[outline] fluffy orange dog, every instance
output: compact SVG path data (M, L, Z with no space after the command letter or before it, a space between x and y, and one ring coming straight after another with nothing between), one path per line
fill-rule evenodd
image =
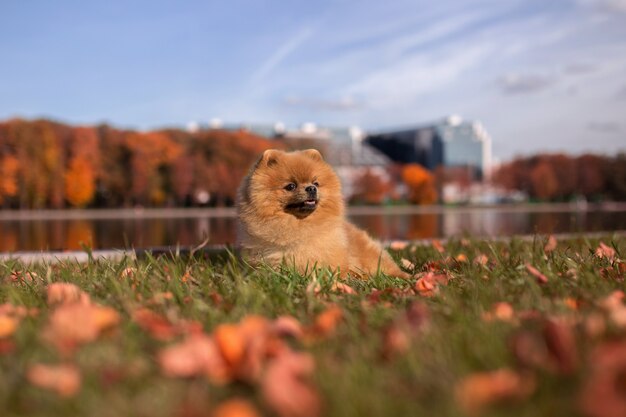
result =
M362 277L375 274L379 271L392 276L409 277L395 263L389 254L363 231L346 221L340 182L336 174L317 150L311 149L289 153L277 150L266 150L240 186L237 206L240 222L240 240L245 253L254 263L265 262L276 267L283 262L294 266L301 273L325 266L343 275L350 274Z

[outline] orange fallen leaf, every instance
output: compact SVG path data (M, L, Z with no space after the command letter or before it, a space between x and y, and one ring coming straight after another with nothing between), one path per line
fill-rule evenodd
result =
M544 246L544 252L546 253L550 253L554 251L557 247L557 239L552 235L550 235L545 245Z
M614 259L616 255L616 250L611 247L607 245L602 242L600 242L598 247L595 252L595 255L600 258L605 258L609 260L613 260Z
M466 413L472 415L478 414L490 405L511 400L521 400L526 398L531 395L535 388L535 383L534 378L530 375L517 373L509 369L504 368L495 371L472 374L466 377L458 383L455 389L455 396L458 406Z
M347 294L353 295L358 293L353 289L353 288L346 284L341 282L334 282L332 286L332 290L335 291L342 293Z
M11 317L5 314L0 314L0 339L2 339L12 335L16 330L19 324L19 320L13 317Z
M417 293L423 296L430 297L435 295L438 291L438 286L447 284L449 278L444 274L437 274L433 272L429 271L418 278L415 284L414 288Z
M318 336L325 337L335 332L336 328L343 317L343 313L340 307L336 305L333 305L321 313L316 317L315 322L313 326L313 332Z
M76 302L86 304L90 304L90 298L88 294L83 291L76 285L69 283L52 283L47 286L47 301L48 305L68 303L72 303Z
M435 239L435 240L432 241L432 245L434 249L438 251L439 253L443 253L445 252L445 248L444 247L441 243L440 241Z
M93 304L75 304L62 304L52 313L47 327L44 332L44 337L59 349L63 353L70 353L77 347L82 344L95 341L101 332L118 324L120 320L119 314L114 309Z
M318 392L307 380L312 374L314 370L314 364L313 357L309 354L286 351L269 363L261 383L261 389L263 398L269 407L280 417L315 417L321 414L321 406Z
M137 274L137 269L133 267L126 267L120 274L120 279L134 279L136 274Z
M533 266L527 263L526 265L526 269L529 273L535 277L538 283L543 284L547 283L548 282L548 278L536 268Z
M172 340L176 334L176 330L173 324L166 318L147 308L139 308L132 313L133 321L139 325L142 329L150 334L154 338L158 340Z
M589 356L590 374L585 378L582 391L579 399L579 403L584 414L593 417L622 417L626 415L626 400L623 383L626 372L626 343L622 342L608 342L596 347Z
M548 350L555 365L558 372L567 375L571 374L576 370L578 363L577 343L572 325L567 319L558 317L546 319L544 327L543 333Z
M514 311L513 307L509 303L505 302L499 302L494 304L491 311L482 313L482 319L488 322L496 320L508 322L511 322L515 320Z
M383 338L382 357L386 359L390 359L398 355L402 355L408 351L410 347L411 341L406 328L397 323L393 323L383 331Z
M482 265L483 266L487 264L489 260L487 256L483 254L479 254L474 258L473 262L478 265Z
M260 417L260 415L254 406L248 401L244 399L238 398L233 399L220 403L214 410L211 415L211 417Z
M290 336L296 339L301 339L304 334L303 328L301 324L298 320L291 316L279 316L272 324L272 331L279 336Z
M222 324L217 326L213 332L214 339L223 357L230 366L235 366L239 365L245 353L246 347L246 342L244 334L241 332L238 326L230 324Z
M389 246L390 249L398 251L403 250L408 246L408 242L406 241L393 241Z
M456 261L459 262L467 262L468 260L467 256L463 253L459 253L455 258Z
M77 367L73 365L54 365L36 364L29 367L26 374L27 379L32 385L56 392L59 395L65 397L72 397L77 393L81 385L81 376Z
M169 346L160 351L158 355L158 362L164 374L169 377L191 377L195 376L206 375L212 382L220 384L230 381L231 378L230 371L219 350L214 340L210 336L194 334L188 337L182 342Z

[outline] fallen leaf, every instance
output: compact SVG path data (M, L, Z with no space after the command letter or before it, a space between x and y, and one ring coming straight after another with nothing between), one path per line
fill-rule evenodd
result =
M557 239L552 235L550 235L544 247L544 252L546 253L550 253L554 251L557 247Z
M414 271L416 267L414 263L405 258L402 258L401 261L402 266L406 269L410 271Z
M76 285L69 283L52 283L47 286L47 301L48 305L62 304L67 303L76 303L90 304L90 298L88 294L83 291Z
M81 376L77 367L73 365L54 365L36 364L29 367L26 374L27 379L32 385L55 392L59 395L65 397L72 397L77 393L81 385Z
M614 259L616 255L616 250L611 247L607 245L602 242L600 242L598 247L595 252L595 255L600 258L605 258L608 260L612 260Z
M335 332L336 328L343 317L343 313L340 307L336 305L332 305L316 317L312 330L315 335L322 337L326 337Z
M476 415L492 404L508 402L512 400L521 400L525 399L531 395L535 388L535 382L533 377L529 374L521 374L505 368L494 371L472 374L466 377L457 384L455 391L455 399L460 408L466 413L472 415Z
M85 304L75 303L73 304L62 304L52 313L47 327L44 332L44 337L55 346L63 353L70 353L81 344L95 341L102 331L118 324L120 320L119 314L114 309L93 304Z
M393 241L389 246L390 249L397 251L403 250L408 246L408 242L406 241Z
M483 320L490 322L495 320L509 322L515 322L515 314L513 307L509 303L505 302L498 302L493 305L492 309L488 312L484 312L482 315Z
M261 388L263 398L269 407L280 417L315 417L321 414L321 406L318 392L308 381L314 370L314 364L313 357L309 354L286 351L270 362L262 379Z
M547 319L544 326L543 333L548 350L559 372L566 375L572 374L576 369L578 365L577 345L572 324L565 318L556 317Z
M526 264L526 268L529 273L535 277L538 283L543 284L547 283L548 282L548 278L536 268L530 264Z
M11 336L16 330L19 324L19 320L13 317L11 317L5 314L0 314L0 339L2 339Z
M483 254L479 254L474 258L473 262L478 265L482 265L483 266L487 264L489 260L487 256Z
M334 282L331 288L334 291L340 292L341 293L353 295L357 294L357 293L353 288L346 284L341 282Z
M139 308L133 312L132 317L133 321L139 325L142 329L148 333L155 339L165 341L173 339L177 334L177 329L167 318L147 308Z
M467 262L468 260L467 255L463 254L465 253L459 253L455 258L456 261L459 262Z
M434 249L438 251L439 253L443 253L445 252L445 248L444 247L441 243L440 241L435 239L435 240L432 241L432 245Z
M394 322L383 331L383 336L382 357L386 359L390 359L396 356L406 353L409 349L411 341L406 328Z
M137 269L133 267L126 267L120 274L120 279L134 279L137 273Z
M272 329L275 334L279 336L290 336L296 339L300 339L304 336L304 331L302 325L298 320L291 316L279 316L272 324Z
M169 377L191 377L205 375L213 382L218 384L222 384L230 381L231 377L230 371L219 350L214 340L210 336L194 334L189 336L183 341L177 344L169 346L160 351L158 355L158 362L164 374Z
M438 274L429 271L418 278L415 284L414 288L417 293L423 296L427 297L431 297L435 295L438 291L438 286L447 284L449 278L444 274Z
M214 339L223 357L230 366L238 366L241 362L246 350L246 343L245 336L238 326L231 324L222 324L217 326L213 332Z
M621 417L626 416L626 398L624 384L624 375L626 375L626 342L609 342L596 347L589 356L590 373L585 380L579 399L580 407L585 414L591 417Z
M234 398L221 403L215 408L210 417L260 417L260 415L254 406L248 401L244 399L238 398Z

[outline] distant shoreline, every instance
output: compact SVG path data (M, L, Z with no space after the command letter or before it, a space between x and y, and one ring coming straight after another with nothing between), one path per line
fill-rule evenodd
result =
M88 219L97 220L164 218L233 218L237 216L235 207L223 207L221 208L138 208L104 209L14 210L0 210L0 221L62 220ZM534 203L489 205L471 205L449 206L438 205L424 206L412 206L408 205L396 206L349 206L347 210L348 215L353 216L378 215L382 214L388 215L433 214L448 212L472 212L483 211L516 212L591 212L595 211L614 212L626 211L626 202L607 202L605 203Z

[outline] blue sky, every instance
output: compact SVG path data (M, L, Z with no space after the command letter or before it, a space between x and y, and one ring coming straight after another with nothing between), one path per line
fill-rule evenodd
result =
M73 123L89 124L105 121L119 126L145 129L167 125L185 125L190 121L205 122L216 117L228 122L283 122L293 126L309 121L332 126L358 125L370 130L422 124L453 114L482 122L493 138L495 156L502 158L542 151L590 151L610 153L626 149L626 0L509 0L371 1L367 0L315 1L113 1L103 2L30 0L0 2L0 117L49 117Z

